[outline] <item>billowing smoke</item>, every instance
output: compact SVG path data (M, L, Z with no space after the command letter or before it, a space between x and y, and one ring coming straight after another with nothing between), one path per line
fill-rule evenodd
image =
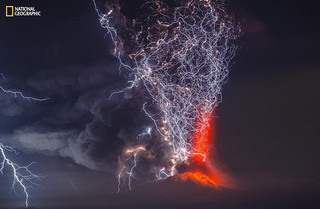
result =
M116 65L105 63L95 63L89 66L65 66L60 69L46 70L47 77L40 79L36 77L28 78L24 87L24 92L33 92L33 95L50 95L51 99L43 102L30 101L16 97L11 94L1 93L0 112L2 118L8 118L8 122L3 124L0 138L3 144L11 146L28 153L38 153L50 156L58 156L70 158L77 163L90 169L104 171L114 171L122 146L129 141L135 141L139 131L144 130L147 117L141 112L142 102L138 97L132 97L130 92L120 95L115 95L112 100L108 100L108 96L115 90L121 88L122 81L118 74ZM16 82L6 82L2 85L8 89L15 89ZM19 121L18 125L11 121Z
M127 1L115 1L107 3L105 14L97 9L100 19L101 26L106 29L114 45L114 54L120 61L120 69L129 79L127 87L113 94L125 92L137 87L145 98L143 108L144 112L153 122L152 142L141 142L137 145L132 145L125 149L120 162L119 181L128 179L129 188L131 188L131 179L137 177L144 161L153 161L148 170L143 173L152 174L159 179L166 178L176 173L176 166L187 161L196 155L201 155L204 161L208 153L199 152L199 145L195 145L194 138L197 132L206 136L210 126L210 121L214 110L221 100L221 93L222 87L228 75L230 60L233 58L236 46L232 43L237 36L237 27L234 27L233 17L229 15L223 0L194 0L176 1L152 0L139 3L135 6ZM150 131L141 133L141 135L151 135ZM203 144L202 139L199 143Z
M39 104L16 99L13 95L3 95L0 110L3 117L16 117L20 124L7 125L7 130L1 132L1 141L5 144L30 153L40 153L50 156L54 155L71 158L77 163L94 170L113 171L118 167L119 179L130 183L132 179L151 180L166 178L176 173L176 165L195 154L192 145L193 136L200 123L204 123L204 130L210 121L203 121L203 116L209 117L221 98L221 87L228 73L228 64L234 53L235 48L232 44L235 30L232 17L227 14L223 1L196 0L188 1L155 0L145 1L116 1L96 2L102 26L107 29L114 45L113 54L120 60L120 65L107 63L96 63L84 66L65 66L59 69L42 70L46 78L28 78L23 89L27 92L48 96L52 99ZM127 78L128 84L124 86ZM119 68L122 76L119 76Z

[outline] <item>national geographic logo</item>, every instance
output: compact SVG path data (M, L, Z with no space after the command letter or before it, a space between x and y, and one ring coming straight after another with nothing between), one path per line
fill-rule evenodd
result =
M32 17L30 16L36 17L40 17L41 15L41 11L36 10L35 7L31 7L17 6L6 6L6 17Z
M12 6L6 6L6 17L13 17L14 15L14 7Z

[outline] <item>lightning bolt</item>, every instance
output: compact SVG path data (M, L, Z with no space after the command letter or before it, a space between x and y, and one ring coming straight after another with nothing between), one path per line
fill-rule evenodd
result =
M49 98L39 98L28 96L26 96L20 91L7 90L5 89L1 86L0 85L0 90L1 90L5 93L13 94L15 97L16 99L19 96L24 99L28 100L29 101L36 101L41 102L51 99Z
M51 99L49 98L40 98L28 96L26 96L20 91L10 90L6 89L2 86L0 84L0 90L5 93L14 95L15 98L20 97L23 99L25 99L29 101L36 101L41 102ZM0 78L1 76L2 80L6 80L6 78L3 73L0 73Z
M222 86L226 81L229 71L229 63L235 54L236 46L231 42L237 38L238 27L234 26L234 20L225 8L224 0L198 0L176 1L178 6L171 8L164 1L156 0L149 0L141 7L146 11L150 12L149 16L140 16L133 20L127 19L121 14L120 5L116 3L110 5L105 15L101 13L94 2L101 26L105 28L114 45L114 55L119 61L119 72L125 72L129 80L129 85L125 88L112 94L124 92L135 87L142 87L152 99L152 104L144 103L143 108L144 112L153 122L155 128L162 139L171 149L167 163L172 166L154 168L158 179L165 178L176 174L175 166L189 161L204 162L208 154L208 135L212 116L215 109L221 101ZM137 165L137 156L143 152L138 152L133 155L133 160L128 163L134 165L127 174L129 175L129 189L133 174L133 170ZM119 177L119 185L121 179L126 177L123 172L127 170L123 164ZM192 177L199 180L200 176L198 173Z
M136 152L133 156L133 160L134 164L133 165L128 173L128 186L130 190L132 189L131 186L132 179L133 175L133 171L134 169L137 165L137 154Z
M2 145L4 144L0 143L0 151L1 155L0 156L2 160L0 163L0 171L2 175L5 167L6 166L12 169L13 175L13 180L11 188L11 191L14 191L17 195L16 188L16 187L20 187L22 190L25 196L25 203L26 209L29 205L29 201L30 197L28 190L34 186L40 186L35 182L38 181L44 177L40 175L37 175L31 172L29 168L30 167L36 163L34 162L31 163L26 166L20 166L12 161L7 157L6 152L10 152L15 154L19 154L18 153L13 147ZM41 102L51 99L49 98L40 98L28 96L26 96L20 91L7 90L2 86L0 84L0 90L4 92L4 93L13 94L15 98L20 97L29 101L36 101ZM5 80L6 78L3 73L0 73L1 80Z
M147 127L145 131L141 133L136 137L138 141L141 141L144 137L148 136L152 136L151 135L152 128L151 127Z
M25 196L25 205L27 209L29 205L29 200L30 196L28 190L34 186L40 186L35 182L40 180L44 176L33 174L29 169L29 167L36 163L34 162L33 162L26 166L20 166L8 158L6 152L10 152L13 153L18 154L16 150L12 147L6 146L1 143L0 144L0 151L1 155L0 168L1 175L3 173L5 166L7 166L12 170L13 174L13 180L11 188L12 192L13 190L17 195L16 188L16 187L20 187L22 190Z
M147 151L145 150L147 149L143 146L137 146L139 147L130 148L126 149L124 153L126 162L131 161L132 158L132 163L133 165L129 168L126 166L122 166L120 171L118 175L118 191L116 192L120 192L121 188L121 180L122 178L125 183L126 179L128 179L128 187L131 191L132 187L131 186L132 180L134 177L134 172L133 172L136 166L137 166L139 153Z

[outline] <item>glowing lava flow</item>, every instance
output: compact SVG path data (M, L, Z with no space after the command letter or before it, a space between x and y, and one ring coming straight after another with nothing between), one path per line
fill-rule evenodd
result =
M178 176L182 181L186 181L191 180L202 185L202 186L213 187L217 187L218 185L216 181L209 176L200 171L196 171L194 172L188 172L178 175Z
M218 187L226 184L225 178L222 173L218 172L210 162L208 158L209 154L209 146L215 138L214 132L215 128L214 120L209 116L203 118L203 120L198 124L196 133L195 133L193 146L194 150L193 154L195 154L191 160L191 166L189 166L193 171L181 173L176 176L176 179L184 181L192 181L199 184L203 186L212 187Z

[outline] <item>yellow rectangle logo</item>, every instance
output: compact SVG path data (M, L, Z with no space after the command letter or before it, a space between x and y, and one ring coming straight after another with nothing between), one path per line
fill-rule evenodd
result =
M14 7L12 6L6 6L6 17L13 17L14 15Z

